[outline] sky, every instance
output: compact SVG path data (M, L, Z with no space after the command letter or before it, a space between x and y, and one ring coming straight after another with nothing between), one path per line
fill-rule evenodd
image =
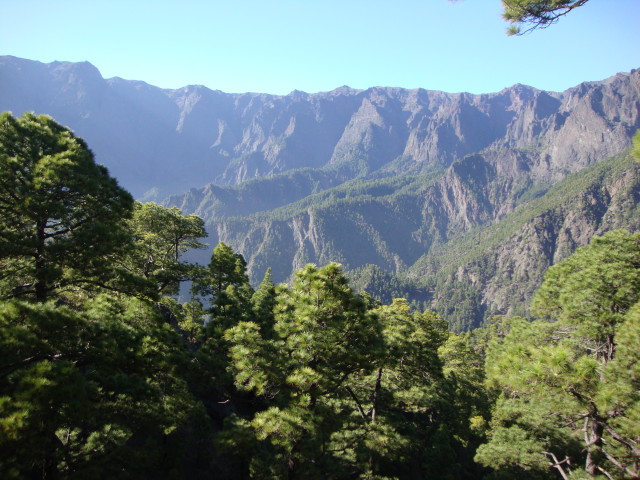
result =
M105 78L116 77L142 81L167 89L196 84L230 93L256 92L284 95L298 89L312 94L346 85L358 89L380 86L429 89L450 92L491 93L520 82L544 90L561 91L585 81L594 81L640 67L640 0L591 0L549 28L515 38L505 35L506 24L501 18L501 0L324 0L319 2L284 0L55 0L0 0L0 53L44 62L59 61L90 61Z

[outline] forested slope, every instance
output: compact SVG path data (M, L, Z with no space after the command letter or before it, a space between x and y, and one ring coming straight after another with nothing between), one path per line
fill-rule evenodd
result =
M620 154L570 176L551 187L546 183L534 183L529 179L497 174L485 156L476 155L465 158L445 171L364 181L352 181L271 211L240 217L226 217L219 209L217 221L208 224L213 241L222 240L245 252L250 278L257 282L270 266L275 281L286 281L291 272L310 262L321 264L338 260L348 269L357 286L380 298L388 298L388 288L381 282L379 289L359 277L363 267L370 265L403 279L402 283L413 286L397 293L422 307L434 308L446 316L458 330L476 326L493 313L525 312L532 295L542 281L543 272L597 235L616 228L638 229L639 169L628 154Z
M496 313L527 314L533 294L541 283L545 271L571 254L576 248L587 244L592 237L620 227L637 232L640 228L640 166L627 153L611 158L571 176L556 185L544 195L521 206L494 225L478 228L434 250L417 261L409 270L408 277L432 285L433 298L431 306L449 318L456 318L456 329L465 329L478 325L478 319Z

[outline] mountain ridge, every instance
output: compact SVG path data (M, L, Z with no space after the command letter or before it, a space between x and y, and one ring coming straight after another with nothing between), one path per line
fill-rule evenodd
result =
M600 90L620 89L619 84L627 83L636 99L639 89L638 72L617 74L602 82L587 82L560 93L546 92L518 84L495 93L476 95L394 87L373 87L363 90L340 87L331 91L312 94L295 91L285 96L253 93L231 94L201 86L188 86L177 89L161 89L140 81L102 78L97 68L89 63L57 62L47 64L5 56L0 58L0 108L19 114L26 110L50 114L85 138L96 152L98 161L106 165L121 182L139 198L152 189L158 189L157 199L208 184L236 184L251 178L268 176L300 168L325 168L333 170L341 181L378 171L387 174L419 171L433 166L446 167L457 158L487 148L507 134L518 134L518 142L503 139L501 143L510 148L525 148L536 135L535 130L551 122L566 123L559 97L568 96L569 103L597 85ZM630 129L638 127L637 112L628 109L608 116L608 105L599 105L596 98L593 103L614 129L626 124ZM598 154L611 154L628 145L629 130L610 136L611 146ZM163 173L178 163L184 164L180 176ZM569 157L582 163L586 160L569 151ZM516 111L521 112L522 122L505 123L517 117ZM553 109L557 107L554 117L540 115Z

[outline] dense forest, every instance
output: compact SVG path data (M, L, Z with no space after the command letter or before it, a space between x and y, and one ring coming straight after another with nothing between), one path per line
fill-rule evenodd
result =
M1 478L144 478L313 479L640 478L640 235L617 230L606 233L550 269L533 300L534 318L494 316L481 329L453 333L444 317L394 295L412 287L395 279L382 302L352 288L339 264L309 265L297 272L290 284L275 285L268 269L257 289L248 280L245 260L228 245L219 242L205 267L182 260L189 249L205 248L203 220L153 203L139 204L95 161L86 143L49 117L26 114L18 119L5 112L0 118L0 470ZM358 275L383 290L385 277L369 267ZM175 299L181 283L191 281L191 299L181 304Z

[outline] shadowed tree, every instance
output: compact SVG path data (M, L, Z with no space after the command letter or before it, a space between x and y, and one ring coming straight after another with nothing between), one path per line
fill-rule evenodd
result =
M194 404L183 377L188 360L176 335L151 305L135 300L117 301L105 296L100 296L85 304L85 311L57 306L52 303L36 304L13 300L0 302L0 454L0 478L158 478L145 473L157 471L170 454L165 447L170 434L186 422Z
M223 242L220 242L213 250L210 262L207 269L201 272L200 276L194 283L194 291L199 294L206 295L211 295L214 302L218 296L230 286L238 287L249 282L246 272L246 262L241 254L236 254L231 247Z
M27 113L17 120L9 112L0 115L0 298L23 297L44 301L61 292L83 288L114 288L113 280L118 277L113 265L114 255L120 254L130 247L130 236L123 221L131 215L134 200L108 173L105 167L95 164L92 153L84 142L48 116Z
M230 345L231 368L237 388L254 393L265 406L249 419L229 418L221 444L251 455L249 468L253 478L342 478L341 463L333 446L342 424L350 417L349 409L336 408L342 401L352 402L346 389L349 376L369 367L379 352L380 328L376 317L367 311L365 304L353 293L337 264L330 264L322 268L310 265L298 272L291 288L279 287L276 300L273 330L266 329L254 322L242 322L225 332L225 337Z

